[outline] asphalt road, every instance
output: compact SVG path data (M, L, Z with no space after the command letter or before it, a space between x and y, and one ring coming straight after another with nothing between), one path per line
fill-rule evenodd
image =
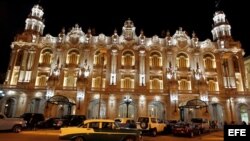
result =
M38 130L34 131L23 131L20 133L2 132L0 132L0 141L58 141L59 130ZM144 136L143 139L145 141L188 141L222 141L224 140L222 131L216 131L218 132L213 132L201 135L202 136L196 136L192 138L186 137L181 137L169 135L160 135L156 137Z

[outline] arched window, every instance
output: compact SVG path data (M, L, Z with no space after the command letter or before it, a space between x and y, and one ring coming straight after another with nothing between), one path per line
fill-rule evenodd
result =
M215 68L215 63L216 65L215 61L214 56L213 56L209 54L205 54L203 58L204 62L204 66L206 70L212 69Z
M127 89L125 88L129 89L134 88L134 81L131 77L127 77L127 76L121 79L121 88L124 88Z
M247 109L248 109L247 105L243 104L241 105L240 105L239 109L240 113L240 117L241 121L245 121L247 124L249 121L249 117Z
M180 79L179 88L181 90L189 90L189 83L186 79L182 79L181 81Z
M125 51L122 56L122 66L130 66L130 67L135 65L135 57L133 53L134 52L129 51Z
M100 88L101 84L101 78L99 75L98 77L92 78L92 87L96 88ZM105 88L105 78L102 78L102 88Z
M181 53L177 55L177 66L180 68L187 68L189 65L189 60L187 55L183 53Z
M212 81L214 80L209 80L208 83L208 91L216 91L216 82Z
M40 64L46 65L50 65L52 61L53 52L49 49L44 49L46 50L43 50L40 56L40 62L39 60Z
M46 86L47 81L48 77L45 75L40 75L42 76L38 76L38 86Z
M79 61L79 56L80 56L78 51L76 50L70 50L72 51L68 52L67 57L67 61L65 62L69 65L78 65Z
M163 89L163 83L161 78L151 78L150 83L150 89L158 90Z
M97 66L101 66L101 65L105 66L107 62L106 61L106 56L99 51L97 51L94 56L94 65Z
M149 59L150 63L150 67L161 67L162 65L162 58L160 53L156 52L152 52L150 55L150 61Z

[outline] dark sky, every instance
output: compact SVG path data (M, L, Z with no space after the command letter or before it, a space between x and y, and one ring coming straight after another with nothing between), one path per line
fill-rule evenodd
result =
M109 36L113 34L114 29L117 29L119 36L125 20L129 18L133 21L136 27L136 32L138 36L142 28L146 36L149 37L155 35L161 36L161 32L164 30L169 30L172 36L178 28L181 27L191 36L192 31L195 31L199 39L202 41L208 38L212 39L211 31L213 22L212 20L214 12L219 9L224 11L229 22L232 28L232 35L235 40L241 41L242 47L245 51L246 55L250 55L250 42L247 41L250 39L250 13L250 9L247 3L247 0L221 0L218 8L215 8L215 0L134 0L114 0L110 1L106 0L44 0L40 0L40 4L43 8L45 13L44 17L45 21L45 26L44 35L48 33L56 37L63 27L65 27L67 33L77 22L86 34L87 28L95 28L96 34L103 33ZM1 0L0 5L0 73L4 73L6 72L10 56L10 45L17 33L21 33L24 29L25 21L33 6L39 2L39 0Z

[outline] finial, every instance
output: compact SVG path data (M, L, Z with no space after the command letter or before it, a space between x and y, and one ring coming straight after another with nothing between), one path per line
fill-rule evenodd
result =
M65 27L63 27L61 31L64 35L65 32Z
M140 34L143 35L144 35L144 33L143 29L141 29Z
M196 38L196 34L194 30L192 33L192 37L195 38Z
M114 34L117 34L117 29L115 27L114 32Z
M88 34L91 34L91 28L89 26L88 30Z
M168 38L170 35L170 31L168 29L166 35Z

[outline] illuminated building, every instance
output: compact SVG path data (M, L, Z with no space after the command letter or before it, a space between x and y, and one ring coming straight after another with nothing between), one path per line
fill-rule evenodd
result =
M90 118L103 118L153 116L163 119L176 119L189 120L193 117L202 117L219 122L249 120L249 113L244 110L249 109L249 100L246 88L246 79L244 66L243 53L240 42L234 41L231 35L231 27L222 11L215 12L213 19L214 23L212 30L213 40L200 41L194 32L190 37L181 27L172 35L168 32L165 38L161 38L156 35L152 37L146 37L142 30L139 36L136 35L134 23L129 19L123 24L121 36L115 31L110 37L103 34L97 36L91 35L91 29L84 33L77 23L70 31L66 32L63 28L56 38L48 34L43 37L43 31L45 27L43 20L43 10L39 5L35 5L27 19L24 32L16 37L11 45L12 51L6 79L2 87L4 94L0 101L1 111L10 116L16 116L26 112L36 112L43 113L48 117L70 114L83 114Z

